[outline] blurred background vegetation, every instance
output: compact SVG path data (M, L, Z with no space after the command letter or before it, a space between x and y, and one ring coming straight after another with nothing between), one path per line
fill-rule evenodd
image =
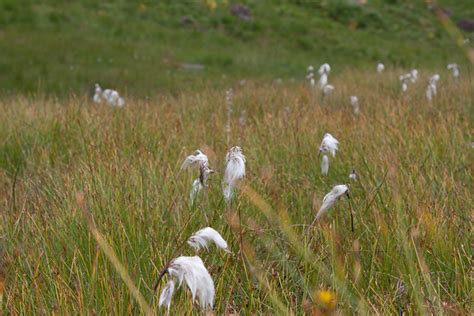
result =
M129 95L152 96L159 92L227 85L230 80L253 78L268 80L282 79L302 79L309 64L331 63L336 73L348 67L362 68L375 66L378 61L396 67L444 68L449 61L467 65L465 56L435 16L433 6L438 5L460 29L467 46L472 46L474 36L471 28L474 20L474 6L471 1L445 0L436 2L384 0L362 1L247 0L143 1L119 0L115 1L1 0L0 6L0 95L38 92L60 95L91 93L95 82Z

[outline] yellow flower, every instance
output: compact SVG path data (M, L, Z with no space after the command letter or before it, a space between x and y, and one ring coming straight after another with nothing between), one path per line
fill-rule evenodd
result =
M321 291L317 291L315 297L316 299L322 306L323 307L328 310L334 310L336 306L337 301L336 296L333 292L326 290L319 290Z

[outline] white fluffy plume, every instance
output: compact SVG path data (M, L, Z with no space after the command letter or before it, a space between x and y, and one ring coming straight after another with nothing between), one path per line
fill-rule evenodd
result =
M410 78L412 83L415 83L417 81L418 77L418 70L416 69L412 69L410 72L411 76Z
M383 72L385 68L384 64L380 63L378 63L377 66L377 71L378 73L382 73Z
M109 106L113 106L122 107L125 105L125 100L121 97L117 91L111 89L107 89L103 90L102 89L99 84L95 83L95 93L93 99L94 103L102 103L103 99Z
M406 73L408 74L402 75L399 78L400 82L401 80L402 86L402 91L405 92L408 90L408 84L411 80L412 82L412 74L410 73Z
M334 89L327 88L325 91L325 89L328 85L328 77L331 69L329 64L326 63L321 65L318 71L320 78L318 83L320 88L323 92L325 94L331 93L330 92Z
M167 271L172 278L176 278L178 282L178 286L180 286L184 280L192 294L193 303L197 299L202 308L213 307L215 292L214 283L208 271L205 267L200 257L196 256L191 257L181 256L172 260L167 270ZM168 299L168 295L164 295L164 299Z
M318 71L318 72L320 75L325 74L329 74L331 69L329 64L327 63L325 63L321 65Z
M210 227L206 227L198 231L189 238L187 242L191 247L198 251L203 248L208 249L210 243L214 243L218 247L226 252L231 253L229 249L227 243L223 238L217 231Z
M357 96L351 96L350 99L351 105L353 109L354 114L359 114L360 112L359 100Z
M102 90L99 84L96 83L95 86L95 93L93 99L94 103L101 103L102 101Z
M245 175L245 165L246 159L242 152L241 148L237 146L233 146L229 151L226 156L226 163L227 163L224 176L223 185L223 191L225 199L228 203L230 201L233 195L234 188L235 188L239 180L241 180Z
M202 151L198 150L196 150L194 154L186 157L181 166L181 169L186 169L190 167L193 167L200 168L200 166L208 166L208 158Z
M338 149L339 141L335 138L329 133L325 133L325 134L318 150L322 153L326 153L330 152L334 158Z
M199 193L203 188L199 178L193 181L192 188L190 192L190 199L191 203L194 203Z
M321 171L322 175L326 175L328 174L329 166L329 159L327 155L323 155L321 163Z
M335 87L333 85L327 84L322 88L323 90L323 94L326 95L330 94L331 92L335 90Z
M171 300L174 292L175 284L174 280L170 280L165 286L162 290L160 295L159 302L159 306L166 306L169 311L170 308Z
M322 73L318 82L320 89L322 89L323 90L326 85L327 87L328 81L328 75L325 73L323 73L323 75Z
M323 199L322 204L317 214L316 213L315 221L317 220L329 210L335 203L339 198L348 192L348 186L346 185L336 185L329 193L325 195Z
M207 189L209 187L208 186L207 182L209 177L213 172L214 174L214 170L210 169L208 165L205 163L201 163L200 168L200 174L199 178L195 179L193 183L192 188L190 192L190 197L191 203L194 203L198 195L203 189Z
M452 76L456 79L460 76L460 72L459 65L455 63L452 63L447 65L447 69L452 71Z
M353 169L349 175L349 179L351 180L355 180L353 181L357 180L357 174L355 170Z
M432 101L433 97L437 95L437 83L440 79L440 78L439 74L436 74L431 77L430 77L426 90L426 95L428 100L431 101Z

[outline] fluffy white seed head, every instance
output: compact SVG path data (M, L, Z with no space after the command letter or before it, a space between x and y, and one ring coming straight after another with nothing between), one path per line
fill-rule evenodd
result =
M348 192L348 186L346 185L336 185L329 193L325 195L323 199L322 204L316 216L316 220L318 219L328 211L335 203L338 199Z
M321 65L318 71L318 72L320 75L327 74L327 75L329 74L331 69L329 64L327 63L325 63Z
M110 98L112 93L115 91L110 89L106 89L104 90L103 90L102 94L102 98L106 100L106 101Z
M434 75L430 77L429 82L431 84L436 84L440 79L440 75L438 74L434 74Z
M412 81L412 74L410 73L406 73L408 74L401 75L399 78L402 84L402 91L405 92L408 90L408 83Z
M99 84L96 83L95 86L95 93L93 97L93 102L96 103L101 103L102 101L102 90Z
M377 66L377 71L378 73L382 73L383 72L385 68L384 64L380 63L378 63Z
M334 158L339 145L339 141L329 133L325 133L325 134L318 150L322 153L331 153Z
M195 153L186 157L181 166L181 169L186 169L192 167L196 168L200 168L201 166L205 166L207 167L209 163L208 158L202 151L196 149Z
M353 109L354 114L359 114L360 112L359 100L357 96L351 96L350 99L351 105Z
M190 196L189 197L192 205L195 202L199 193L203 188L199 178L193 181L192 188L190 192Z
M309 65L307 69L307 72L313 72L314 71L314 67L311 65Z
M198 300L200 305L202 308L213 307L215 292L214 283L208 271L205 267L200 257L196 256L191 257L181 256L172 260L167 270L170 275L178 280L180 286L184 280L192 294L193 301Z
M227 163L224 175L223 184L223 191L225 199L228 203L230 201L233 195L233 191L237 184L245 175L245 166L246 158L243 154L241 148L237 146L233 146L226 155L226 163Z
M319 81L318 82L319 87L323 90L324 88L328 83L328 75L325 73L323 73L320 77Z
M332 85L328 84L324 86L323 89L323 94L326 95L330 94L331 92L335 90L335 87Z
M408 84L405 82L403 82L402 85L402 91L405 92L408 90Z
M119 97L117 101L117 106L120 107L124 107L125 105L125 101L123 97Z
M447 65L447 69L452 71L452 74L455 79L459 77L460 76L460 72L459 65L455 63L452 63Z
M160 295L159 302L159 307L165 306L168 310L169 312L172 297L174 292L175 287L175 283L174 280L170 280L165 286L162 290Z
M437 83L440 79L440 75L438 74L434 74L436 75L431 76L429 80L428 84L425 91L426 96L429 101L432 101L433 97L437 95Z
M323 155L321 162L321 173L322 175L326 175L328 174L329 166L329 159L327 155Z
M200 174L199 178L195 179L192 185L192 188L190 192L190 198L191 204L194 204L198 195L203 189L207 189L208 185L208 180L211 174L214 173L214 170L210 169L206 163L201 162L200 165Z
M426 96L429 101L432 101L433 97L437 94L437 89L435 84L430 84L432 83L428 84L425 92Z
M227 242L223 238L217 231L210 227L206 227L198 231L189 238L187 242L191 247L198 251L203 248L207 250L210 243L214 243L217 247L229 253L230 253Z
M349 179L354 181L357 180L357 174L355 170L353 169L349 175Z
M414 83L417 81L418 77L418 71L417 69L413 69L410 71L411 77L412 78L410 78L413 84Z

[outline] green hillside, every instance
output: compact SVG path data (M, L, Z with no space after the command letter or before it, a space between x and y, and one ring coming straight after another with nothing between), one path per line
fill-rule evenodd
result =
M4 94L23 92L41 92L61 94L90 92L95 82L118 89L129 95L147 96L163 91L202 87L212 81L213 85L225 84L229 80L248 78L302 78L308 64L331 63L336 73L347 66L373 67L377 61L400 67L444 67L449 62L465 63L465 56L435 16L429 5L421 1L370 1L362 6L354 1L242 1L250 10L251 18L247 22L231 13L236 1L91 1L61 1L57 0L33 1L2 0L0 4L0 91ZM453 22L474 18L474 7L470 1L439 1L439 5L445 8ZM463 32L462 36L474 42L473 33ZM190 69L182 64L198 64L198 69Z

